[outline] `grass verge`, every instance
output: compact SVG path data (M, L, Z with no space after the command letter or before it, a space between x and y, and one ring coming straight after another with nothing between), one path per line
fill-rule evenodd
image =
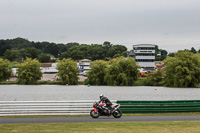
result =
M2 133L8 133L12 132L19 133L48 133L57 133L55 132L64 133L79 133L77 132L86 133L102 133L100 132L108 133L112 132L129 133L199 133L200 129L200 121L184 121L178 122L180 121L174 122L175 121L171 122L107 122L79 123L52 123L24 124L0 124L0 128Z
M36 81L36 83L32 85L62 85L60 81ZM17 81L0 81L0 84L18 84ZM79 85L83 85L83 81L79 81L78 84Z
M17 84L17 81L0 81L0 84Z
M58 81L38 81L37 80L36 85L46 85L44 84L49 85L60 85L62 83Z
M139 79L135 81L133 86L145 86L146 84L146 78L139 78Z
M38 81L34 84L32 85L59 85L62 83L58 81ZM1 81L0 84L9 84L7 85L12 84L18 84L17 81Z

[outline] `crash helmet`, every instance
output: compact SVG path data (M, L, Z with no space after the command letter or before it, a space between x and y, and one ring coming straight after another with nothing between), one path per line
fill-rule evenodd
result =
M100 99L101 99L106 95L102 94L100 95Z

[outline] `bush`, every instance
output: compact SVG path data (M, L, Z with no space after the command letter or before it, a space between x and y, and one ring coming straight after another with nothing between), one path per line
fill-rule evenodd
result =
M10 65L10 62L7 60L3 60L5 59L0 58L0 81L5 81L10 78L12 73L12 69Z
M17 74L18 75L17 78L17 82L20 84L36 84L36 81L41 79L42 75L42 73L40 69L40 65L39 61L35 59L27 58L23 63L18 65Z
M200 81L200 60L199 56L188 51L180 51L174 55L176 56L174 57L166 57L168 58L164 60L165 68L165 81L164 79L165 86L176 87L195 87Z
M46 53L42 53L41 55L40 53L38 60L42 63L51 62L51 55Z
M91 68L87 74L88 79L84 82L87 82L88 84L97 85L106 85L106 80L105 82L104 78L106 74L106 69L108 66L106 62L102 60L98 60L93 62L90 64L90 66Z
M116 60L112 60L109 67L107 69L107 73L105 79L108 85L121 86L129 86L134 85L134 83L138 78L139 71L138 68L140 68L135 61L134 58L130 57L127 59L123 59L125 58L121 57Z
M162 82L163 78L163 72L160 70L155 71L157 72L151 73L150 73L145 82L145 85L150 86L159 86L163 84Z
M76 63L73 63L75 62L71 59L64 59L66 58L63 59L58 61L57 68L59 70L57 74L58 75L61 82L61 84L75 85L78 84L78 79L80 78L76 75L80 72L78 68Z

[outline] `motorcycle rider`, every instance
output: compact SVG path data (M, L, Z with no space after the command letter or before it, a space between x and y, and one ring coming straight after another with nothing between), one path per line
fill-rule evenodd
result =
M105 110L108 110L109 115L111 112L112 107L111 106L112 104L108 98L104 96L106 95L102 94L100 95L100 99L99 104L101 102L106 104L107 109Z

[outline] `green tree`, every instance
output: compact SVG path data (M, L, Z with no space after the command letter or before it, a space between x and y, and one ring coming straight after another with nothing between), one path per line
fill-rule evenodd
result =
M12 73L12 69L10 65L10 62L7 60L3 60L5 59L0 58L0 81L4 81L10 78Z
M62 52L59 58L59 59L68 58L68 52L66 51L64 52Z
M29 56L29 58L36 59L34 58L38 58L39 51L35 48L34 47L30 47L26 49L27 53L29 53L30 58Z
M168 56L171 57L175 57L175 53L171 52L173 53L169 53Z
M17 82L20 84L35 84L37 80L40 80L42 76L42 73L40 69L40 65L39 61L35 59L27 58L24 62L18 65L17 74L18 75L17 78Z
M198 54L194 54L197 55L200 59L200 53L196 53Z
M160 49L159 50L158 45L156 45L155 48L155 60L158 61L163 61L167 56L168 52L166 50Z
M41 53L38 59L41 63L51 62L51 55L46 53L43 53L42 55Z
M10 47L5 40L0 40L0 56L3 56L5 51L9 49L10 49Z
M88 83L94 85L106 85L106 80L105 82L104 78L106 75L106 69L108 66L106 62L102 60L97 60L95 61L90 64L90 68L91 68L87 74L88 79Z
M81 46L77 46L71 47L68 51L68 57L74 59L74 60L78 60L86 58L89 58L89 56L87 56L88 52L88 47L90 46L86 45L79 45Z
M165 68L165 84L166 86L177 87L193 87L200 82L200 60L199 56L188 51L180 51L175 54L175 57L166 57L168 58L164 60Z
M76 85L78 83L78 79L79 79L77 75L80 72L78 68L76 63L71 59L66 59L64 58L63 60L59 60L57 66L58 72L57 76L58 75L60 79L62 84Z
M120 57L122 55L120 54L116 54L112 57L115 58Z
M29 53L28 52L26 49L23 48L19 50L19 57L18 61L21 62L21 61L26 59L26 57L31 57L31 54Z
M75 46L79 46L79 43L75 42L70 42L72 43L67 43L66 45L67 49L68 49Z
M90 59L94 61L95 60L97 60L104 59L105 57L104 49L102 45L95 44L91 44L93 45L90 45L89 50L88 48L89 56L92 58Z
M121 57L116 60L112 60L109 67L108 66L107 73L105 79L106 80L108 85L113 85L120 86L118 85L122 86L124 85L129 86L133 85L136 80L137 80L139 72L138 68L140 68L136 63L134 59L135 58L130 57L127 59L123 59L125 58Z
M112 45L110 49L108 51L108 56L112 58L114 57L114 55L118 54L122 55L123 52L128 50L127 49L125 46L121 45Z
M17 37L19 38L9 39L11 40L6 40L8 44L9 44L11 48L15 50L19 50L23 48L26 48L31 47L31 44L29 40L22 38L21 38Z
M129 53L129 51L124 51L123 53L122 51L122 56L127 57Z
M193 47L192 47L190 51L190 52L195 53L197 53L196 49Z
M152 86L158 86L162 85L163 74L162 70L157 70L156 72L152 73L150 73L146 80L145 85Z
M7 49L4 54L4 58L9 60L10 61L21 61L22 59L20 53L20 51L18 50L9 50Z

